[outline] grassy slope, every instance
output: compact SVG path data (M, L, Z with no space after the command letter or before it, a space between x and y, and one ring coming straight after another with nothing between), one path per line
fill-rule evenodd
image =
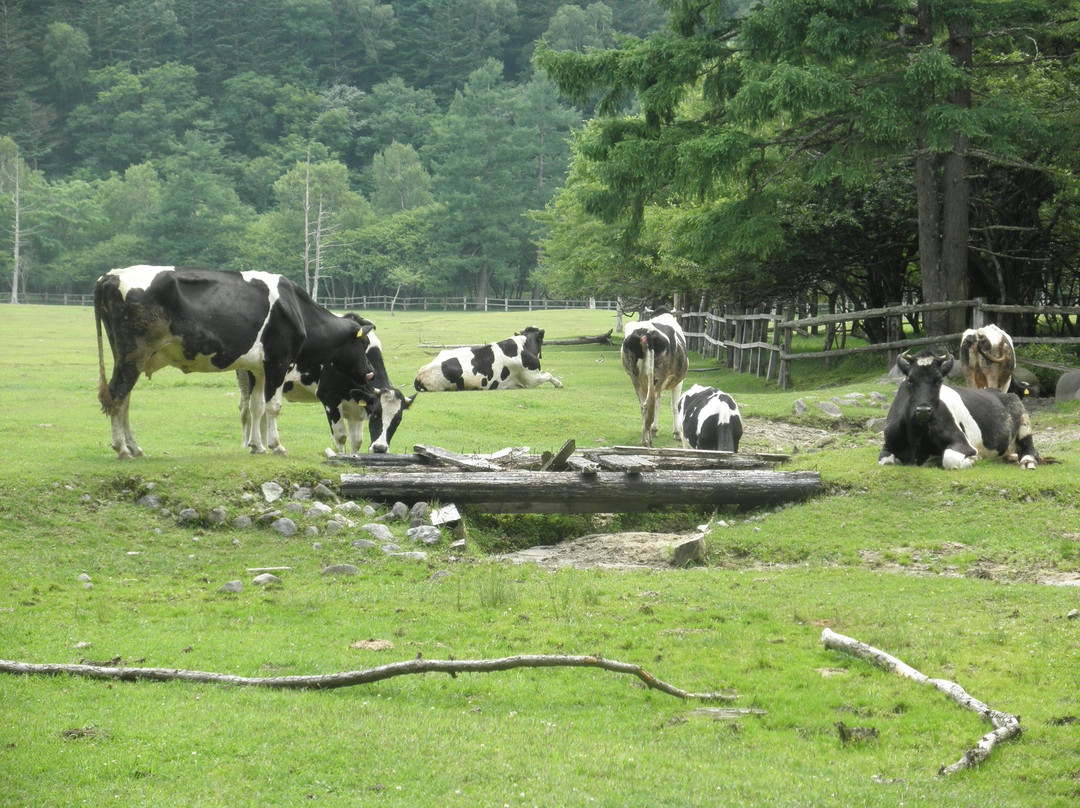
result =
M268 478L287 484L336 476L319 461L328 434L318 407L287 406L281 429L290 457L249 457L239 449L238 399L229 374L186 377L169 369L136 387L131 416L147 460L118 464L95 399L97 373L92 314L89 310L0 306L0 439L5 447L0 490L0 658L32 661L145 660L144 664L256 675L328 673L415 657L481 658L517 653L594 653L635 663L687 690L729 690L767 713L731 723L685 714L691 706L645 690L629 677L593 671L527 671L457 677L412 677L329 693L277 693L180 684L115 685L68 679L0 679L0 803L37 806L109 801L159 805L320 804L573 805L1073 804L1078 793L1077 688L1077 590L1027 582L1077 566L1079 484L1070 461L1075 441L1053 447L1062 462L1029 474L987 463L963 473L876 467L877 438L854 428L826 451L798 455L790 467L819 469L830 496L763 515L721 514L732 526L712 530L710 567L679 572L544 571L434 554L427 564L405 564L356 552L348 535L285 539L265 531L183 527L131 504L150 483L174 514L181 506L246 508L240 497ZM518 445L555 449L570 436L581 445L635 443L637 405L613 347L548 348L543 361L567 389L420 396L395 441L396 452L422 441L469 452ZM392 377L404 387L427 357L420 340L456 343L499 338L532 322L546 328L549 338L603 332L612 325L609 313L375 315ZM936 693L820 648L822 625L882 647L932 676L954 679L991 706L1021 715L1026 735L998 749L981 769L943 781L933 776L988 728ZM734 392L747 415L786 415L794 399L876 389L873 373L830 378L827 392L811 388L807 369L802 389L780 393L752 379L713 372L694 376ZM1076 407L1056 406L1037 421L1045 439L1076 421ZM878 741L842 747L834 722L879 728ZM290 566L281 589L254 588L249 567ZM362 567L355 578L323 578L324 565L348 561ZM390 640L394 648L374 653L351 645L369 638ZM246 581L242 594L221 596L216 589L234 577ZM672 442L664 406L660 445ZM546 520L570 536L579 523ZM871 412L852 409L848 421L860 424Z

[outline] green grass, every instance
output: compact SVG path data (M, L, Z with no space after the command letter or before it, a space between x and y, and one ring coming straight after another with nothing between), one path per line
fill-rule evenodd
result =
M708 566L678 571L545 570L493 562L483 552L557 541L599 529L589 517L467 517L468 551L437 550L424 562L406 562L351 548L355 533L285 538L265 529L177 525L182 507L255 514L258 485L272 478L286 486L335 479L340 470L321 462L329 432L318 406L286 405L280 427L289 457L249 456L239 447L238 397L230 374L189 376L167 369L135 387L132 421L147 459L117 462L96 400L97 358L92 312L85 309L1 306L0 311L0 658L36 662L103 660L258 676L331 673L415 658L482 658L535 653L597 654L637 664L685 690L735 692L737 705L766 711L723 722L688 713L695 706L649 690L630 677L594 670L521 670L483 675L413 676L329 692L276 692L191 684L131 684L45 677L0 678L0 805L147 805L762 805L1066 806L1080 797L1077 735L1079 623L1065 616L1080 605L1080 589L1036 583L1080 568L1080 479L1074 474L1076 403L1038 411L1035 436L1060 460L1030 473L985 461L964 472L876 466L878 438L861 425L880 411L846 405L839 424L812 410L800 420L836 435L833 444L795 455L788 468L819 470L828 494L810 502L760 513L664 513L617 517L611 528L679 529L711 519ZM567 389L420 395L394 441L395 452L423 442L459 451L491 451L513 444L555 450L571 436L581 446L634 443L639 435L636 400L613 347L546 348L543 366L562 379ZM545 327L549 338L601 333L612 326L610 313L411 314L374 313L392 378L405 388L428 357L421 340L457 343L500 338L531 323ZM940 694L820 646L824 625L880 647L931 676L950 678L993 707L1020 715L1025 732L973 771L941 780L936 768L953 762L989 728ZM793 403L879 389L881 367L845 366L824 373L803 362L790 392L714 369L698 358L694 378L734 392L746 416L790 419ZM878 740L843 746L834 725L877 727ZM256 588L249 568L286 566L281 587ZM360 567L356 577L322 576L325 565L348 562ZM164 499L166 511L150 511L134 503L148 489ZM665 402L658 445L673 445ZM382 652L353 647L367 638L394 643ZM239 595L217 592L232 578L245 582Z

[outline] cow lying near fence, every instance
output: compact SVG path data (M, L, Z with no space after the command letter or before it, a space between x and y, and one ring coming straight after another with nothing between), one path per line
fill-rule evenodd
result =
M718 389L695 384L680 397L678 405L678 422L681 427L683 448L737 452L743 431L740 412L736 403L731 396Z
M1034 449L1029 417L1018 396L995 389L953 388L943 383L954 362L950 356L936 356L932 351L925 350L913 358L903 355L896 362L906 378L901 383L887 415L883 446L879 455L879 464L923 464L932 458L940 457L944 469L969 468L979 457L1000 457L1015 462L1025 469L1035 469L1041 458Z
M667 390L672 391L671 405L674 437L679 440L682 436L679 418L678 407L682 387L688 368L685 336L676 318L665 309L651 319L630 324L626 327L620 353L623 367L632 380L640 403L642 422L642 446L651 447L653 438L658 433L658 410L662 393Z
M417 391L485 390L534 388L547 381L557 388L564 387L558 379L540 368L544 330L531 325L510 338L484 345L447 349L440 352L433 360L418 371L414 380L414 386Z

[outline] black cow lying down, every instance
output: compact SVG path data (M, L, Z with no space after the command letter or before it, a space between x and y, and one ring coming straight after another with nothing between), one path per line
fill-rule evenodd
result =
M879 464L910 464L921 465L931 458L940 457L944 469L969 468L979 457L1000 457L1019 464L1023 469L1034 469L1041 459L1034 448L1028 414L1018 396L995 389L954 388L942 383L953 365L954 359L925 350L913 358L901 355L897 365L906 377L900 385L887 417Z

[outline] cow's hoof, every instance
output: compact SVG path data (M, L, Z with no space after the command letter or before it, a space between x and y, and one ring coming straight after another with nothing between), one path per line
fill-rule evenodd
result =
M898 465L898 461L895 455L890 454L879 458L878 464L882 466L889 465Z
M272 448L272 452L277 455L284 455L282 456L288 455L287 450L280 444Z
M266 454L266 449L263 447L252 446L250 449L250 454L257 455Z
M552 381L553 387L561 389L565 386L557 379L552 379Z
M1025 470L1035 470L1038 464L1036 458L1029 456L1024 456L1019 462L1020 467Z

